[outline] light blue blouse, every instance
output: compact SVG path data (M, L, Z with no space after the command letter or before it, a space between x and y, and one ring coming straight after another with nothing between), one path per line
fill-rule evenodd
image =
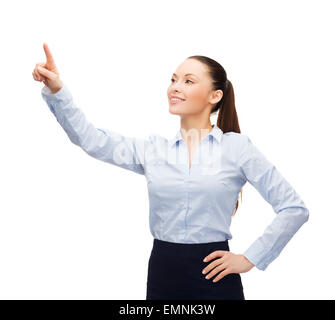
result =
M309 211L297 193L276 168L259 150L251 141L247 135L233 132L224 133L215 123L212 129L200 142L192 159L190 168L188 149L180 131L171 140L154 134L144 138L128 137L107 129L97 128L87 120L84 114L76 105L69 89L63 81L63 87L53 95L45 85L41 91L42 97L72 142L83 149L86 153L95 158L145 176L149 195L149 219L150 231L153 237L165 241L180 243L204 243L228 240L232 239L230 228L232 216L239 193L244 184L249 181L272 207L276 215L272 222L258 238L242 254L259 269L264 270L277 257L288 242L309 217Z

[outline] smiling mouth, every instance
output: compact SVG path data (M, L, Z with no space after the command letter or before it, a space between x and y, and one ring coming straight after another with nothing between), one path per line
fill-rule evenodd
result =
M170 101L173 105L174 104L180 103L186 101L184 100L173 98L171 98Z

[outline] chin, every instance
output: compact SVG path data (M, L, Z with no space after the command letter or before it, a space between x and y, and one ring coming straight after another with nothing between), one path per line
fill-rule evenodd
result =
M183 115L186 113L182 112L181 111L181 110L177 108L174 108L176 107L170 105L169 108L169 113L173 114L174 115Z
M183 115L183 113L178 112L174 110L171 110L171 108L169 108L169 113L175 115Z
M174 114L178 114L178 112L175 112L177 111L172 108L174 107L169 106L169 113Z
M174 111L169 108L169 113L172 114L177 115L180 114Z

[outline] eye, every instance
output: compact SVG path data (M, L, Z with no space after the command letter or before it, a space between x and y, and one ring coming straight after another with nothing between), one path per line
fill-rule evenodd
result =
M171 82L174 82L175 81L172 77L171 80ZM190 80L186 80L186 81L190 81L190 82L194 83L194 82Z

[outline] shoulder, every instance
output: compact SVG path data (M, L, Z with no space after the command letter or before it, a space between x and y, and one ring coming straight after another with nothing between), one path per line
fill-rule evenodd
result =
M231 131L229 132L227 132L223 133L223 142L228 141L233 147L239 151L243 151L244 147L245 149L250 142L251 144L251 141L248 135Z
M148 138L149 143L154 147L159 147L166 145L168 141L168 139L161 135L156 133L152 133L147 136Z
M170 137L166 137L160 134L155 133L151 133L149 136L150 140L156 144L163 145L164 145L171 142L171 141L175 139L175 136Z
M249 135L243 133L229 132L225 132L224 136L230 147L231 152L235 155L237 163L240 164L246 162L250 160L260 159L264 159L264 155L260 151L253 142Z
M231 131L223 133L224 138L225 137L230 137L228 138L233 139L237 141L238 140L242 140L246 138L247 137L249 137L246 134L234 132L235 131Z
M166 140L166 138L156 133L152 133L148 135L148 139L152 142L155 143L159 143Z

